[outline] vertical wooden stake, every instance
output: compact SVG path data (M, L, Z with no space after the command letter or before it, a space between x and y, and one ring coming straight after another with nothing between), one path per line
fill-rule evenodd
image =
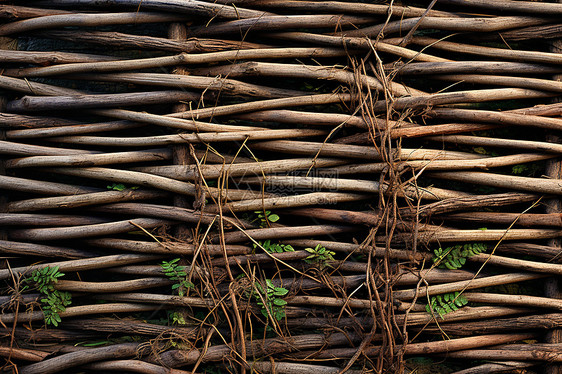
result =
M188 165L191 163L189 150L187 144L173 146L173 164L178 165ZM168 39L184 41L187 39L187 33L185 25L181 23L172 23L169 28L168 33ZM178 225L173 233L175 238L181 240L187 240L191 238L191 233L186 225ZM190 204L189 200L186 196L175 194L174 197L174 206L185 208L193 208ZM173 111L176 112L183 112L189 110L189 106L184 103L179 103L174 106ZM183 74L186 72L185 68L181 66L177 66L175 69L175 74Z
M560 285L560 277L556 276L548 279L545 285L545 296L552 298L562 298L562 291ZM559 158L552 160L548 160L545 172L548 177L556 179L562 179L562 160ZM546 334L546 343L562 343L562 329L553 329ZM562 212L562 200L558 199L553 199L547 202L546 211L549 213L558 213ZM548 364L545 369L545 374L562 374L562 365L558 364ZM552 41L551 52L558 53L562 53L562 39ZM554 239L549 242L549 246L557 248L558 250L562 249L562 240L558 239ZM555 143L560 143L561 139L557 136L553 135L549 135L546 140ZM557 75L552 78L558 81L562 80L562 75ZM557 1L562 3L562 0Z

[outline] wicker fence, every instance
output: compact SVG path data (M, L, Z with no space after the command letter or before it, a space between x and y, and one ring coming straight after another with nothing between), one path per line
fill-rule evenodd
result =
M0 1L0 44L2 112L0 116L0 235L2 294L0 355L5 373L98 373L102 372L179 373L492 373L526 369L557 373L562 359L562 300L560 296L562 217L560 205L562 105L556 102L562 92L561 3L501 0L443 0L428 2L333 2L281 0L40 0Z

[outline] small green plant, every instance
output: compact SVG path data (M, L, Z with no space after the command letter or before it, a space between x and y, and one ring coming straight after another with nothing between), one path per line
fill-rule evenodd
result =
M59 313L64 312L68 306L72 303L71 294L67 292L54 291L48 294L46 298L41 299L42 307L46 323L51 324L57 327L61 320Z
M490 150L483 147L475 147L474 146L473 151L479 154L486 155L494 157L500 156L499 155L497 152L491 151Z
M324 247L319 244L314 248L305 248L305 250L311 254L305 258L305 262L312 264L317 263L321 265L322 267L327 266L327 262L334 261L335 252L328 250Z
M522 174L528 170L528 167L525 165L522 164L518 165L514 165L512 168L512 174L519 175L517 174Z
M114 183L112 184L107 186L108 189L118 191L122 191L128 188L123 184L120 184ZM134 186L129 188L132 190L140 189L139 188L138 186Z
M187 280L187 275L185 266L178 265L180 258L176 258L168 262L166 261L162 261L161 265L162 270L169 280L176 281L172 286L172 290L177 291L179 296L182 297L186 295L189 288L193 288L194 284Z
M175 311L168 311L168 321L173 325L187 325L187 322L184 315L181 311L173 310Z
M59 272L59 266L51 267L46 267L34 270L29 278L26 278L26 283L32 283L35 289L41 293L46 294L55 291L54 284L58 282L58 279L66 274Z
M258 216L257 221L258 219L260 223L260 227L264 228L269 226L269 223L272 222L272 223L276 222L281 218L276 214L271 213L271 211L254 211L254 213Z
M62 292L54 288L54 284L58 282L58 278L63 277L65 273L61 273L58 266L52 267L47 267L37 269L32 272L31 276L25 279L26 283L31 284L33 288L46 296L40 300L45 319L46 325L54 325L56 328L61 321L59 313L64 312L67 306L71 305L72 302L70 293L66 292Z
M453 311L455 311L464 306L468 304L468 299L459 292L454 292L441 295L438 295L431 297L430 302L426 307L426 311L431 314L436 313L443 319L444 315Z
M92 342L80 342L73 345L75 346L92 347L96 347L108 344L111 344L112 342L108 340L100 340L102 341Z
M266 279L266 286L264 287L259 283L255 283L256 290L252 294L257 303L257 305L261 307L261 314L267 318L270 315L278 321L282 320L285 316L285 307L287 302L280 297L282 297L287 295L289 291L282 287L276 287L270 279Z
M475 243L473 244L457 245L443 249L439 248L434 250L435 257L433 259L434 263L438 265L441 268L447 268L453 270L461 268L466 263L466 259L477 254L484 252L487 248L485 244L479 243Z
M273 253L294 252L294 248L290 245L288 245L277 243L271 243L271 240L267 240L264 242L258 242L258 244L253 244L254 249L258 248L258 245L262 247L266 252L271 253Z
M520 164L512 166L511 173L511 174L516 175L528 176L530 177L534 176L539 175L543 172L545 166L541 163L529 163L527 164Z

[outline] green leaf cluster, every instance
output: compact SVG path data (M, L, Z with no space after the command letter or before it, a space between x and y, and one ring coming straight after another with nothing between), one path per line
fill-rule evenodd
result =
M123 184L119 183L120 184L114 183L112 184L107 186L108 189L118 191L122 191L128 188ZM129 188L132 190L140 189L139 188L138 186L134 186Z
M312 264L315 263L319 263L322 267L327 265L327 262L334 261L335 252L328 250L324 247L319 244L314 248L305 248L305 250L311 254L305 258L305 262Z
M187 274L185 266L179 265L180 258L176 258L168 262L163 260L160 265L164 273L168 278L170 280L175 282L172 286L172 290L177 291L179 296L182 297L186 295L189 288L193 288L194 284L187 280Z
M46 298L41 299L43 314L44 312L45 321L47 324L51 324L57 327L61 320L59 313L64 312L67 306L71 305L72 301L70 292L61 292L55 290L55 291L48 293Z
M58 279L66 274L59 272L59 266L51 267L46 267L34 270L29 278L25 278L27 283L32 283L35 289L41 293L47 294L51 292L55 291L54 284L58 282Z
M540 163L529 163L527 164L521 164L512 166L511 173L511 174L516 175L521 175L531 177L541 173L545 166Z
M487 248L485 244L481 243L472 243L474 244L457 245L443 249L439 248L434 250L435 255L433 259L434 263L438 265L441 268L445 268L453 270L461 268L466 263L466 259L477 254L484 252Z
M262 315L267 318L270 315L278 321L282 320L285 316L285 307L288 303L281 298L287 295L289 291L282 287L276 287L270 279L266 279L266 286L264 287L259 283L255 283L256 290L252 293L259 307L260 305Z
M59 278L65 275L64 273L60 272L58 266L52 267L46 267L37 269L32 272L31 276L25 279L25 283L31 284L34 289L35 289L46 296L40 300L45 319L47 325L54 325L56 328L61 321L59 313L64 312L67 306L72 304L71 295L69 292L62 292L54 288L55 283L57 283Z
M490 150L483 147L475 147L474 146L473 151L479 154L493 156L491 157L496 157L500 155L496 152Z
M514 165L512 168L512 174L518 175L516 174L522 174L528 170L528 168L526 165L522 164L518 165Z
M270 253L294 252L294 248L290 245L288 245L277 243L271 243L271 240L267 240L264 242L259 241L258 243L253 245L254 250L258 247L258 244L267 252Z
M276 222L281 218L276 214L274 214L270 211L254 211L254 213L258 216L257 221L258 219L260 223L260 227L264 228L269 226L270 221L271 222Z
M448 293L443 295L439 295L433 296L430 300L430 304L426 305L426 311L431 314L436 313L443 319L444 315L453 311L455 311L464 306L468 304L468 299L459 292L455 292L453 293Z
M187 322L183 313L179 311L169 311L168 314L168 320L172 322L170 323L173 325L187 325Z

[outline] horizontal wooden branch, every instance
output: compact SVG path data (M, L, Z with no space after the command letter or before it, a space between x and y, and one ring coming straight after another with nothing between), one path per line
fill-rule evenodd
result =
M19 368L19 373L24 374L31 374L40 372L47 374L55 373L62 370L85 364L91 362L123 358L134 357L139 353L140 343L122 343L104 347L98 347L65 354L36 363Z
M157 189L176 193L182 195L197 196L198 192L197 188L194 183L184 182L149 174L134 171L97 167L82 168L53 168L45 169L50 172L58 174L68 175L108 181L113 181L119 183L126 183L139 186L149 186ZM208 192L210 196L217 198L227 198L233 200L255 199L261 197L271 197L273 194L266 194L250 190L226 189L222 189L214 187L205 187L204 191Z
M376 51L387 53L415 61L436 62L445 62L451 60L391 44L379 41L374 44L371 40L361 37L337 36L316 34L303 32L284 32L282 33L270 33L268 36L283 40L289 40L302 43L328 46L336 48L366 50L370 50L374 47Z
M0 154L9 154L13 155L26 156L49 155L53 156L65 154L69 155L84 154L96 154L101 153L98 151L93 151L77 149L61 148L50 147L46 146L32 145L20 143L11 142L3 140L0 140Z
M308 106L332 104L337 103L345 103L353 100L353 95L345 93L331 93L325 94L306 95L294 97L264 100L227 105L204 108L171 114L170 117L179 118L183 118L199 120L203 118L213 118L228 115L273 109Z
M144 304L122 303L108 303L104 304L99 304L75 306L67 307L65 311L59 313L61 318L82 316L87 315L122 313L134 313L158 310L160 308L154 305ZM22 322L44 321L44 313L41 311L34 311L32 312L20 313L17 315L13 313L5 313L0 316L0 322L7 324L15 321Z
M155 364L139 360L105 360L107 361L96 362L85 365L81 367L97 372L114 371L120 372L135 371L150 374L192 374L192 372L178 369L171 369Z
M81 53L61 52L55 51L51 52L35 51L2 50L0 53L0 62L5 63L17 63L40 64L44 65L53 64L84 63L90 62L111 61L122 60L123 58L119 57Z
M155 73L142 73L86 74L76 75L72 76L73 79L95 81L127 83L150 86L159 86L169 88L185 88L209 91L218 91L223 95L240 95L263 98L279 98L297 96L302 96L305 92L289 89L265 86L217 76L213 77L190 75L167 74Z
M149 0L144 0L142 8L157 11L161 11L174 14L189 15L197 15L201 16L238 19L241 18L260 17L268 14L267 12L254 10L236 6L236 8L218 3L196 0L192 0L188 2ZM93 2L89 0L43 0L43 5L66 8L70 8L84 6L92 6L104 8L106 4ZM122 7L137 8L139 4L134 0L112 0L112 4Z
M338 374L342 370L338 367L329 366L314 364L315 365L308 364L276 361L274 362L253 362L250 367L257 372L285 374L295 373L310 374ZM361 374L361 370L355 370L351 369L344 372L351 374Z
M209 298L191 297L187 296L179 297L181 296L147 293L125 293L105 294L101 297L105 300L121 302L144 303L149 304L170 305L188 307L213 308L216 303L213 299Z
M79 34L69 30L41 30L36 36L82 43L123 48L177 52L198 53L212 52L235 49L244 49L265 48L268 46L259 44L242 41L219 39L190 38L183 40L174 40L146 35L125 34L121 32L89 31L82 29Z
M443 136L427 137L428 140L451 143L481 146L489 146L513 149L515 148L520 149L525 149L534 152L542 152L558 154L562 153L562 145L557 143L523 140L510 139L490 137L463 135L445 135Z
M332 235L340 233L357 231L359 229L353 226L333 225L310 225L306 226L276 227L253 229L242 231L235 231L211 238L212 242L216 243L224 241L226 243L251 242L250 238L257 241L259 240L274 239L286 239L303 237L318 236Z
M493 349L471 350L456 352L452 352L446 356L456 359L483 360L507 360L530 361L562 362L562 358L559 353L561 347L557 344L555 344L551 347L555 350L553 352L545 351L545 347L542 345L532 350L519 350ZM523 345L514 345L514 347L523 348ZM532 344L528 348L533 349Z
M434 76L435 79L453 82L463 82L475 84L501 86L505 87L525 89L556 93L562 92L562 83L546 79L523 77L519 77L496 75L455 74L454 74L452 75L440 75Z
M448 333L459 335L485 334L492 333L498 333L506 331L513 331L535 329L548 330L562 326L562 313L550 313L548 314L537 314L507 318L496 318L492 321L488 320L474 321L466 322L462 324L450 324L448 323L440 324L441 328ZM439 327L435 326L427 326L425 331L434 332L440 332Z
M248 254L218 258L212 260L212 264L215 266L243 266L249 264L264 264L277 261L281 262L296 261L302 261L311 254L305 251L292 251L294 252L272 253L268 253ZM285 286L280 284L280 287ZM286 288L289 285L285 285Z
M501 256L485 254L479 254L475 256L472 256L467 260L476 262L516 269L520 271L529 271L543 273L541 272L560 275L562 274L562 265L560 264L547 263L535 261L524 260Z
M441 230L428 229L430 230L418 232L418 240L425 243L431 243L442 242L446 243L459 242L484 241L490 241L495 242L505 240L522 240L549 239L562 237L562 230L558 229L488 229L484 230L476 229L439 229ZM395 234L392 239L397 243L401 243L409 241L412 237L412 233ZM378 241L383 243L386 238L382 237Z
M192 337L201 331L205 331L205 328L194 327L190 326L165 326L137 320L132 320L106 317L104 318L89 318L67 319L64 323L64 327L68 329L89 331L111 333L119 332L124 334L150 336L181 334L187 337Z
M554 97L558 93L540 91L522 88L492 88L477 90L449 92L398 98L394 101L393 108L398 109L414 108L421 109L437 105L475 103L494 101ZM463 109L445 109L436 109L427 114L431 117L435 117L439 114L441 118L451 120L462 120L452 115L448 116L447 113L455 113ZM378 112L386 110L388 104L383 99L375 104L373 110ZM469 123L480 122L473 118L461 118ZM489 113L498 113L493 111ZM555 121L548 121L549 123Z
M535 26L524 27L511 30L502 33L502 37L507 41L518 41L530 39L536 39L534 40L543 39L558 39L562 28L562 24L558 23L559 24L551 24Z
M39 362L43 360L49 356L49 353L37 350L17 348L15 347L0 347L0 356L11 359L15 360L19 360L35 362Z
M264 130L227 132L221 133L210 133L180 134L127 138L91 136L81 136L59 137L52 139L59 142L81 144L104 146L136 147L143 146L160 146L174 144L221 142L256 140L284 139L288 138L311 137L326 135L326 132L322 130L302 129L288 129L286 130Z
M27 32L37 30L49 29L73 26L91 26L114 25L120 25L134 23L153 23L181 21L183 17L178 15L138 12L132 12L128 13L123 12L119 13L98 13L94 14L88 13L78 13L50 15L23 20L10 23L0 26L0 34L2 36Z
M23 274L31 274L34 270L43 268L47 266L52 267L58 266L60 271L65 272L91 270L130 264L159 259L159 257L150 255L140 254L121 254L117 255L113 255L82 259L64 261L19 267L8 269L0 269L0 279L7 279L11 278L12 273Z
M417 211L410 208L405 208L401 209L402 216L410 217L415 214L421 217L427 217L436 214L441 214L458 211L470 210L483 207L494 207L511 205L515 204L532 202L540 200L540 195L515 192L484 195L473 195L469 197L461 197L444 200L421 206Z
M259 62L245 62L247 63L233 64L216 67L199 68L190 70L191 74L200 75L208 74L212 76L220 75L234 77L249 76L265 76L293 78L319 79L333 81L348 85L360 85L361 88L369 89L382 92L384 88L381 82L376 78L369 75L361 75L357 76L353 73L334 66L324 66ZM414 95L419 96L425 92L410 88L405 88L402 84L398 84L394 82L388 82L389 89L395 96L407 96Z
M125 233L138 230L139 226L145 229L151 229L172 223L169 221L145 218L135 218L130 220L79 226L42 228L34 229L25 229L11 230L9 236L11 238L17 240L42 241L47 240L63 240L84 238L88 237L108 235L120 233Z
M494 61L446 61L442 62L418 62L401 65L393 67L398 75L431 75L452 74L519 74L523 73L530 74L555 74L561 72L561 68L544 65L516 62ZM393 70L388 71L393 73Z
M359 25L372 23L376 20L371 16L357 16L341 15L319 14L309 14L307 15L272 15L246 19L229 21L221 23L215 23L211 25L190 27L187 31L189 35L193 35L197 37L203 36L226 35L232 35L236 33L252 33L256 31L272 31L305 28L309 29L318 28L344 28L355 27Z
M288 190L308 189L314 191L326 190L331 191L349 191L371 193L377 193L381 190L379 183L375 181L337 178L296 176L286 176L270 175L266 176L245 177L240 179L240 183L252 185L264 186L267 191L270 188L284 188Z
M458 16L453 12L447 12L432 9L428 11L424 8L412 6L403 6L394 4L391 6L384 4L360 3L330 1L320 2L312 1L290 0L286 1L282 0L264 0L259 2L256 6L267 8L282 9L289 9L293 11L305 12L309 11L320 12L354 13L380 15L384 16L391 15L397 17L403 17L408 18L421 16L425 14L436 17L453 17Z
M42 194L59 196L92 193L101 192L102 190L98 188L81 186L76 186L68 184L22 178L0 175L0 188L4 189L22 192Z
M206 212L217 213L221 210L225 212L236 212L253 211L265 209L274 209L289 208L307 206L333 204L344 202L365 200L371 198L366 194L339 193L337 192L314 192L312 193L303 194L292 196L260 198L262 199L245 200L228 203L223 205L221 209L215 205L208 205L205 210Z
M69 194L66 196L62 196L42 198L38 198L16 201L7 202L7 210L10 212L26 212L47 209L61 209L83 207L93 205L115 203L140 200L159 199L165 198L168 194L158 191L133 190L128 189L121 191L109 191L74 194Z
M62 14L69 14L74 13L73 11L57 9L47 9L41 8L20 6L10 5L0 5L0 14L2 19L6 19L13 20L31 18L39 17L47 15Z
M502 212L469 212L465 213L460 213L450 214L443 216L443 219L470 223L490 223L506 225L507 226L513 223L517 226L541 226L562 227L562 214L558 213L526 213L522 214Z
M499 245L496 250L499 253L504 254L508 256L516 254L517 255L524 255L545 259L550 262L560 263L562 259L560 257L560 251L555 247L550 246L531 243L520 242L512 243L507 242Z
M393 21L356 30L340 32L345 36L372 37L376 37L380 32L384 32L384 36L389 34L408 31L414 27L421 29L434 29L461 32L476 32L480 33L501 31L513 28L538 25L548 23L548 19L522 16L499 16L491 18L485 17L472 17L462 18L454 17L450 18L444 17L415 17L404 20Z
M116 164L155 161L167 160L172 158L172 153L170 149L153 149L148 150L124 152L93 154L86 154L63 156L56 155L44 156L33 156L24 158L7 160L5 166L7 168L49 167L56 166L92 166Z
M315 126L339 126L343 125L364 128L368 128L371 123L358 116L338 113L327 113L302 111L286 110L268 110L258 111L247 114L240 114L233 116L236 118L254 122L268 121L295 124L305 124ZM388 120L388 121L376 118L369 119L376 128L384 128L388 125L397 126L399 122Z
M452 354L453 352L468 349L491 346L499 344L510 343L532 338L538 335L531 333L513 334L492 334L476 336L419 343L410 343L403 347L405 355L426 355L440 353ZM357 350L356 348L340 348L338 349L328 349L313 355L315 359L351 358ZM372 346L365 349L362 353L369 357L378 355L381 349L381 346ZM304 358L314 353L313 352L303 351L291 356L295 359Z
M458 172L435 172L427 173L427 175L438 179L453 180L468 183L491 186L492 187L525 191L537 194L562 195L562 182L558 180L516 176L490 173L471 171L460 171Z
M532 62L542 64L553 64L558 65L562 64L562 58L559 54L546 52L518 50L488 47L445 41L440 41L436 39L424 37L412 37L412 43L427 46L431 45L432 48L463 54L467 54L487 57L491 57L495 59L503 59L526 62Z
M170 115L161 115L144 112L139 112L130 110L116 109L96 109L95 113L114 118L142 123L159 125L159 126L176 128L180 129L191 130L198 132L204 131L217 132L229 132L252 131L266 130L266 128L251 126L227 125L215 123L205 122L195 120L195 116L184 118L173 118L174 114Z
M75 292L101 293L125 292L143 290L149 288L159 287L171 285L174 282L167 279L159 278L139 278L135 279L122 281L98 282L70 281L72 280L59 280L54 287L59 290Z
M336 209L318 208L303 208L301 209L297 209L285 210L285 214L315 218L316 219L332 221L357 225L378 226L382 221L381 215L373 212L360 212L349 210Z
M348 345L352 342L358 342L357 335L350 335L337 332L329 335L320 334L292 335L291 337L263 339L259 341L245 341L248 357L261 356L268 353L270 349L275 349L275 353L285 353L298 351L308 349L317 349L321 347ZM203 362L212 362L221 361L224 357L232 352L231 346L226 345L219 345L210 347L205 351L194 351L189 355L187 351L181 350L170 350L161 354L159 358L161 363L169 367L180 367L185 365L194 364L199 359Z
M530 1L518 1L504 0L496 1L493 3L489 3L483 0L444 0L443 3L458 6L473 8L485 9L499 11L521 12L527 14L533 14L549 16L562 15L562 5L555 3L542 3L536 4Z
M75 259L95 257L94 253L88 250L46 245L23 242L19 242L3 240L0 240L0 253L22 256L56 257L60 258Z
M304 172L310 170L313 172L319 168L326 168L347 163L347 160L323 158L297 158L293 159L285 159L266 161L255 161L251 163L247 163L210 165L202 165L198 168L194 166L182 165L156 166L147 166L132 168L132 170L147 173L154 174L178 180L194 180L200 176L204 178L215 179L223 175L227 177L256 176L274 173L281 173L300 170Z
M43 214L33 214L11 213L0 213L0 225L3 226L71 226L97 224L107 222L107 219L96 217L91 217L80 215Z
M233 60L284 58L308 58L335 57L345 55L345 51L339 49L319 48L271 48L269 49L252 49L195 54L182 53L178 55L116 61L104 61L89 63L70 63L62 65L7 70L6 75L17 77L44 77L85 73L97 73L133 70L139 69L158 68L171 66L209 64L215 62L227 62ZM365 77L365 80L375 85L376 80ZM328 68L317 68L319 72L326 69L325 75L329 73ZM379 82L377 88L383 89ZM277 66L284 66L281 64L273 64ZM305 74L305 70L299 69L301 71ZM344 76L340 74L333 77ZM218 75L210 72L208 74ZM194 74L203 76L205 74ZM0 36L2 31L0 26ZM323 78L329 79L329 76Z
M408 300L413 298L417 295L423 297L446 293L459 291L467 289L473 289L500 285L520 282L530 280L540 279L546 277L546 274L526 273L514 273L510 274L505 274L486 277L465 281L454 282L447 284L420 287L419 289L405 290L393 290L393 297L403 300L404 299Z
M8 113L0 113L0 127L7 128L22 128L27 129L36 128L59 127L69 125L77 125L79 122L69 119L55 117L51 117L32 115L34 116Z
M480 292L466 292L462 294L471 302L484 303L489 303L505 305L529 307L536 308L541 308L562 310L562 300L545 297L541 297L524 295L516 295L496 294Z
M123 121L115 121L111 122L77 125L54 126L41 128L14 130L9 130L5 132L6 138L11 140L37 138L41 138L61 136L70 136L86 134L135 129L142 126L142 124Z
M497 318L501 317L519 315L532 313L534 310L529 308L500 306L484 306L474 307L466 306L458 310L442 316L442 321L437 320L437 323L452 323L462 321L466 321L481 320L483 317L488 318ZM409 326L425 326L436 323L436 318L425 311L420 313L411 313L407 316L400 314L396 315L397 323L401 324L405 323Z
M423 260L425 257L430 258L419 252L414 254L410 251L391 248L389 250L382 247L377 247L341 242L328 241L322 240L293 239L284 241L284 243L300 247L310 247L314 248L318 244L323 246L332 251L345 253L347 254L360 253L377 257L383 257L387 254L390 258L404 260L413 260L418 261Z
M191 209L162 205L143 203L129 203L123 202L121 203L115 203L91 208L90 211L109 213L113 216L121 214L128 215L141 215L158 218L190 223L200 223L210 225L218 218L215 215L207 214ZM229 218L223 217L225 228L230 228Z
M96 108L108 108L115 107L147 105L169 103L176 103L180 101L199 101L201 94L184 91L152 91L150 92L118 93L71 96L53 96L47 97L25 96L22 98L8 102L6 106L7 111L16 113L27 112L65 110L72 110Z
M312 142L308 141L280 140L274 141L260 142L252 144L252 149L272 151L285 153L318 156L326 156L346 158L354 158L366 160L380 160L382 157L379 149L372 147L342 144ZM403 148L389 151L389 153L402 160L439 159L458 160L469 159L483 159L485 156L473 153L463 152L448 151L433 149L413 149Z
M212 256L220 256L226 253L233 256L252 253L253 248L249 246L235 245L228 245L224 246L211 244L204 244L200 245L178 242L157 242L137 241L120 239L104 238L98 238L96 239L89 239L85 241L86 244L95 247L107 248L129 252L145 253L150 254L176 254L191 255L199 250ZM157 266L158 268L156 273L149 275L161 275L161 267Z

